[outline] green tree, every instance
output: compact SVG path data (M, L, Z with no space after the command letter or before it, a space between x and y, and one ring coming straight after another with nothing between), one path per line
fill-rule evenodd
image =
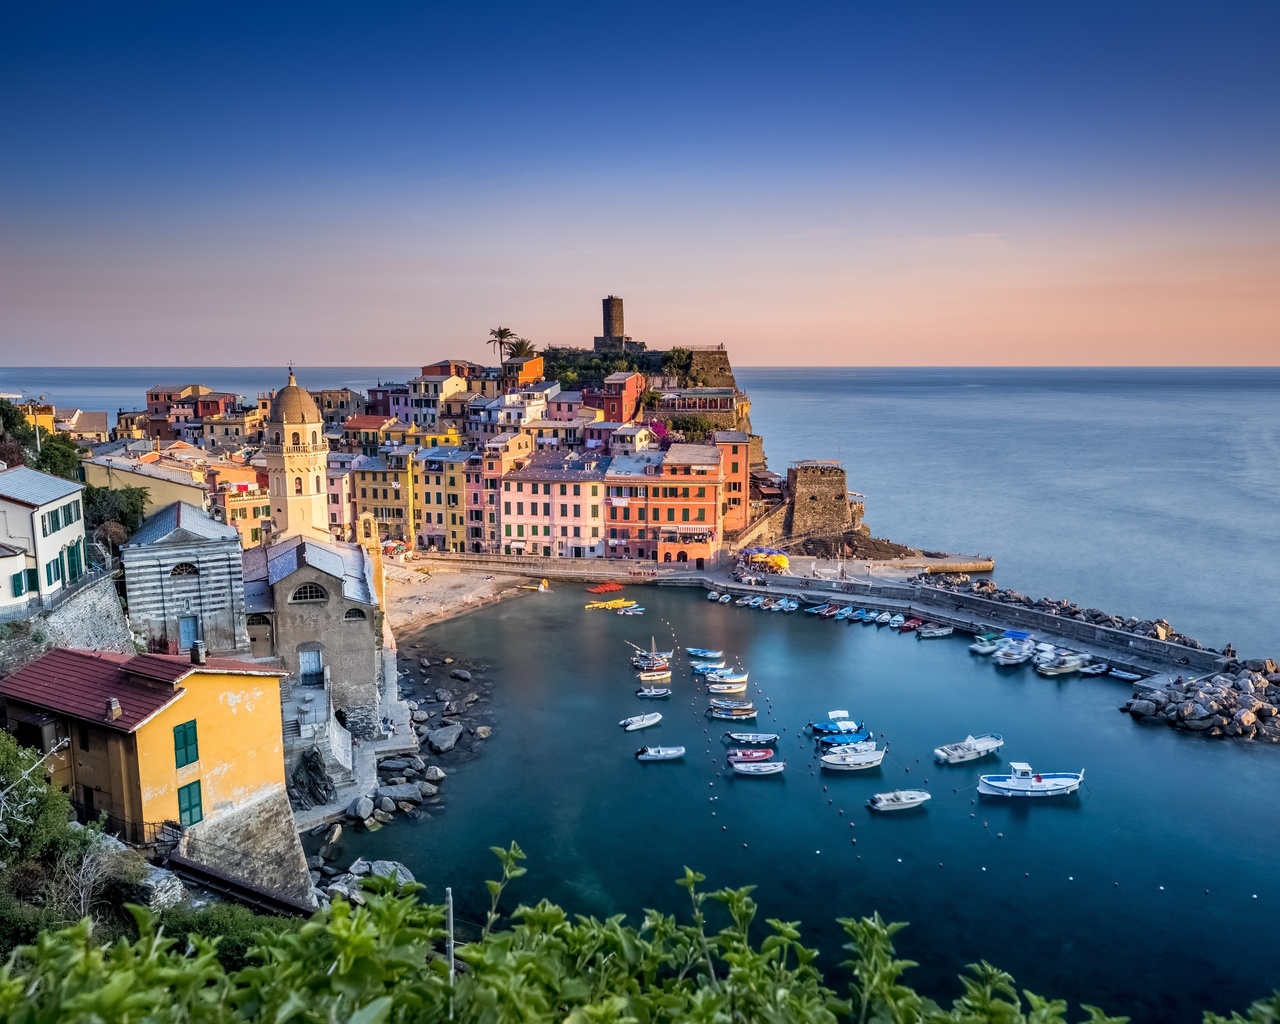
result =
M494 349L497 360L501 362L508 347L515 338L515 333L508 328L500 326L489 331L490 339L488 343Z
M128 487L112 488L87 486L83 494L84 514L86 531L93 531L104 524L112 522L120 524L131 534L137 530L142 521L149 493L148 489L143 487Z
M673 417L668 424L669 430L682 433L688 443L699 443L703 441L713 432L717 429L716 424L708 418L694 415Z
M76 479L79 470L80 452L79 446L65 433L50 433L41 429L40 449L33 465L39 470L70 480Z
M528 339L520 338L515 338L506 345L507 358L530 357L536 355L537 351L534 345Z

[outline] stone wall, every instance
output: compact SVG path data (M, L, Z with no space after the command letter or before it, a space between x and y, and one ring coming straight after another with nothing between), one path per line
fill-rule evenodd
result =
M28 620L0 625L0 675L13 672L53 647L66 647L109 650L132 655L136 649L113 582L109 575L86 584L54 611L41 613Z
M242 551L237 537L226 540L184 543L166 543L124 548L121 557L126 583L130 620L139 637L176 653L179 649L180 619L193 616L199 624L199 636L211 654L249 651L249 640L245 626ZM196 574L172 574L179 565L196 567Z
M180 852L189 859L263 887L275 890L296 900L307 901L310 897L311 882L305 856L295 825L293 811L283 786L279 786L268 793L227 813L189 828Z
M787 475L788 488L791 498L791 511L786 528L787 535L793 537L814 534L840 535L854 527L853 509L849 500L845 469L837 463L817 462L801 462L789 467Z
M737 389L737 385L727 350L723 349L693 350L689 377L701 386L712 387L729 387Z

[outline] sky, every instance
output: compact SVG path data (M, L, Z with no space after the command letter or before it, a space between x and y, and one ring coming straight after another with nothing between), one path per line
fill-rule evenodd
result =
M239 2L93 3L11 0L0 6L0 360L13 365L418 364L446 356L485 359L488 329L505 325L538 345L591 345L605 294L625 298L628 334L652 347L726 343L736 363L754 365L1277 365L1280 356L1280 4L1267 0L1203 3L1072 0L590 4Z

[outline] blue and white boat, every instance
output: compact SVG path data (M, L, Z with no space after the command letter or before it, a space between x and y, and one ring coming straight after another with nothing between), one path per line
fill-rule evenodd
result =
M686 654L695 659L710 660L722 658L724 654L723 650L718 650L688 647L685 647Z
M819 615L828 609L830 603L826 602L813 605L805 609L806 614L815 615Z
M719 601L720 596L719 592L713 591L709 591L707 595L707 600L712 601Z
M713 661L699 661L691 662L691 671L695 674L705 674L711 672L724 670L726 663L723 659Z
M724 593L719 599L719 603L723 605L728 604L733 600L732 594L728 593Z
M846 732L856 731L861 728L861 724L852 720L847 710L833 710L828 712L828 719L808 722L807 728L815 734L836 734Z
M746 671L738 671L723 669L705 672L705 679L707 682L724 683L745 683L748 679L749 673Z
M872 738L872 731L863 727L858 730L848 733L829 735L821 735L817 737L819 744L824 748L840 747L842 748L863 743L863 742Z
M901 612L891 617L888 624L891 628L900 629L905 622L905 617Z
M877 625L887 625L892 621L893 615L888 611L882 611L875 620Z
M852 615L853 611L852 606L844 606L839 608L833 617L834 621L845 621Z
M851 621L865 621L865 620L868 613L866 608L859 608L849 617Z
M757 596L752 599L748 606L749 607L755 609L759 609L763 604L766 598L762 596Z
M1083 782L1084 769L1077 773L1035 773L1029 764L1021 762L1010 762L1010 774L979 776L978 792L983 795L1010 797L1047 797L1068 795L1076 792Z

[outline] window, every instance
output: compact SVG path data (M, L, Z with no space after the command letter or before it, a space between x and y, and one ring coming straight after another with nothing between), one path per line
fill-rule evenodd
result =
M46 585L51 586L57 581L62 580L62 567L60 558L55 558L46 563L45 567Z
M327 592L316 583L305 583L298 587L290 597L290 603L327 602Z
M185 561L174 566L170 573L170 577L193 577L199 575L199 571L196 565Z
M300 477L295 477L294 484L294 495L301 495L303 492L302 478Z
M702 508L697 509L696 520L700 522L706 522L706 510Z
M251 542L260 542L262 533L261 528L255 528L250 529L250 536Z
M687 507L681 509L681 520L684 522L688 522L690 519L690 511Z
M562 496L567 494L567 485L562 482L559 486L559 492Z
M194 825L203 820L200 783L198 780L178 789L179 821L185 827Z
M568 506L565 504L561 504L559 513L561 517L567 517L568 513Z
M196 721L192 720L174 727L174 738L176 767L180 769L196 762L199 758Z
M598 485L592 485L591 490L591 496L596 497L598 496L599 489Z
M366 620L367 618L366 614L361 609L353 608L347 610L344 615L344 620L352 621L359 620Z
M13 574L11 578L12 590L13 597L19 597L23 595L27 592L26 581L26 574L23 570Z
M573 484L573 496L580 496L581 492L581 488L579 484Z
M291 443L294 447L300 445L301 441L299 432L295 431L291 433Z
M696 497L700 498L704 498L706 489L705 487L698 487L696 490Z
M674 507L669 507L667 510L667 522L674 522L675 518L675 511Z
M79 738L79 748L84 751L90 751L90 735L88 725L84 723L80 723L78 728Z
M731 463L731 473L736 474L739 472L739 463L735 461ZM737 446L734 446L735 455L737 450Z

